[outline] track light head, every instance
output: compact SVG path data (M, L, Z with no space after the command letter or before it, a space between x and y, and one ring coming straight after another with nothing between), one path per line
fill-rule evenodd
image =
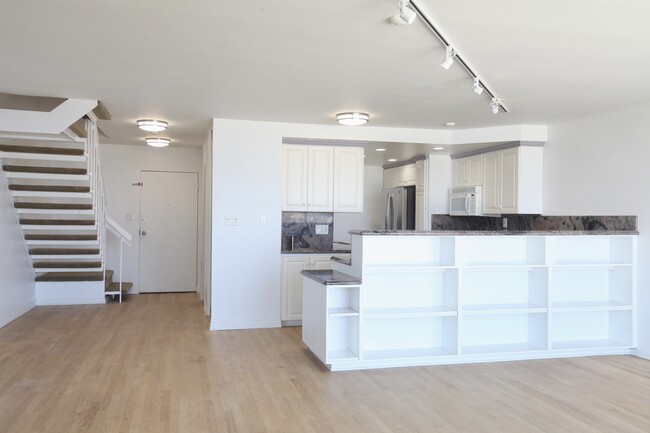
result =
M409 7L409 0L399 0L399 7L400 11L399 13L399 17L404 23L409 24L413 23L416 17L416 13Z
M473 90L477 95L481 95L484 90L480 83L480 79L477 77L474 78Z
M500 101L496 98L492 98L490 104L490 108L493 114L498 114L499 112Z
M455 50L450 46L446 46L446 49L445 58L441 64L441 66L445 69L449 69L454 62L454 58L457 54Z

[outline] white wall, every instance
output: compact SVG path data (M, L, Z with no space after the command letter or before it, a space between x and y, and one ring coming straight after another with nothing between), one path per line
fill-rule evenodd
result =
M107 200L107 214L113 218L132 235L133 242L131 247L125 247L123 263L124 281L133 282L134 286L130 293L139 293L139 238L138 234L140 217L140 187L131 185L141 181L140 171L144 170L159 171L196 172L201 180L202 156L202 148L154 148L145 146L119 145L101 144L99 153ZM117 279L119 265L119 243L114 236L108 234L107 267L114 270ZM132 213L134 217L133 221L127 221L126 217L128 213ZM198 257L202 256L202 251L198 251Z
M364 168L364 213L334 213L334 222L333 239L336 241L351 242L351 237L348 232L352 229L382 229L382 202L381 204L382 197L381 193L383 186L383 170L382 166L374 166L366 165Z
M35 288L34 275L30 261L8 188L4 173L0 169L0 243L1 247L0 258L0 328L31 309L35 304Z
M650 104L642 104L607 113L549 126L547 143L544 149L544 159L543 210L546 215L639 215L638 270L638 304L639 308L638 339L640 352L650 358L650 269L647 265L650 261L650 234L646 231L650 217L650 194L648 190L649 181L643 177L647 174L650 157L650 129L647 124L650 117Z
M430 154L428 165L429 171L429 189L428 194L429 214L447 214L449 213L449 209L448 192L451 185L451 173L452 161L449 155ZM430 229L431 221L430 215L426 226Z

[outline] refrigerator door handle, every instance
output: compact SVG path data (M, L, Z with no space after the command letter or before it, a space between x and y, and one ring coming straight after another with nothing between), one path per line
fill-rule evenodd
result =
M388 198L388 202L387 209L388 220L387 229L392 230L394 229L395 219L394 211L394 207L393 194L391 193Z

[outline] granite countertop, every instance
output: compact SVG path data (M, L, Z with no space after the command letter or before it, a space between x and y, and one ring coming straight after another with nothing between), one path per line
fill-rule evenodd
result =
M328 250L313 248L296 248L292 250L288 250L282 249L280 254L350 254L352 250L348 249L328 249Z
M358 285L362 283L360 279L338 271L328 270L303 270L300 274L311 279L321 284L328 285Z
M351 230L348 232L352 235L372 236L391 235L431 236L476 236L505 235L535 236L552 235L637 235L640 233L636 230L435 230L427 231L405 230Z
M351 258L345 258L334 256L333 256L329 259L334 262L340 263L347 266L351 266L351 262L352 262Z

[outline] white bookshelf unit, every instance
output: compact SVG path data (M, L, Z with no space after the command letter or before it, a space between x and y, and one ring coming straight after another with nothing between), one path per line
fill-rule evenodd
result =
M313 321L306 321L306 315L321 314L322 348L315 350L312 343L307 345L330 370L345 370L402 366L629 353L636 343L635 295L636 291L636 235L578 234L554 235L498 234L470 235L438 234L434 232L404 233L405 234L364 232L352 236L352 264L347 273L362 280L359 286L326 286L305 278L305 288L309 282L311 295L305 298L302 333L313 342ZM319 307L307 305L317 296L323 297Z

